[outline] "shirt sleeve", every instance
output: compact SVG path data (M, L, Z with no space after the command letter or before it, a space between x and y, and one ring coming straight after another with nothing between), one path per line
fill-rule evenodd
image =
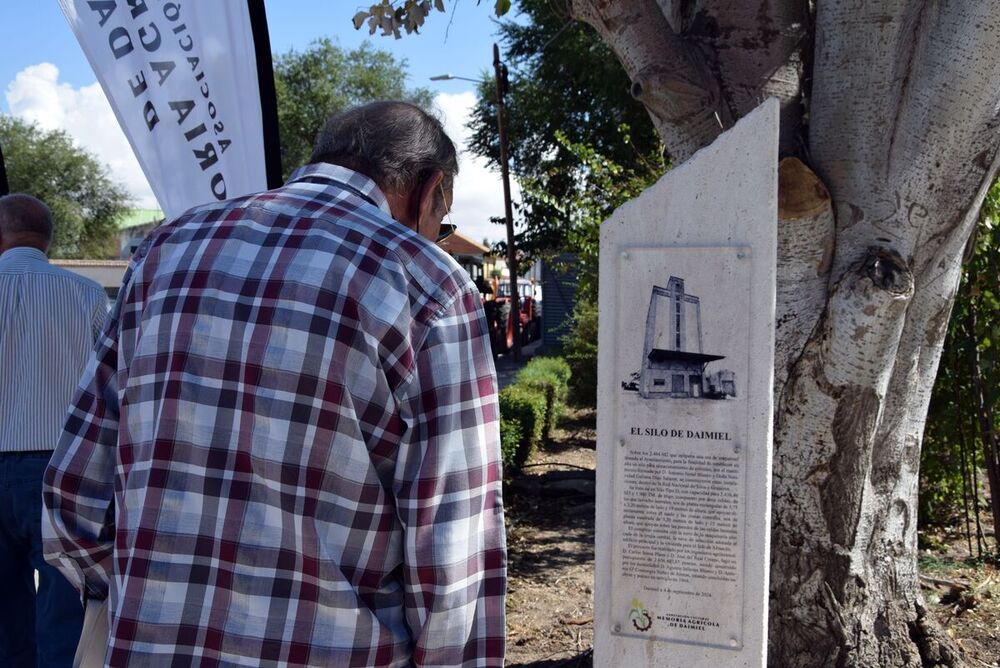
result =
M110 315L107 310L107 300L99 301L94 307L93 326L102 325L91 357L72 399L63 432L54 451L43 480L44 513L42 519L43 551L46 560L61 571L87 598L106 598L111 573L114 530L113 492L115 449L117 444L119 411L116 376L118 349L120 297Z
M108 314L108 300L102 289L100 293L95 296L91 321L92 337L95 344L98 340L103 329L103 326Z
M415 359L416 369L404 395L403 410L409 425L397 456L395 490L397 509L404 528L404 563L405 615L414 640L413 663L417 666L502 666L504 661L506 565L496 377L479 295L470 287L439 313Z

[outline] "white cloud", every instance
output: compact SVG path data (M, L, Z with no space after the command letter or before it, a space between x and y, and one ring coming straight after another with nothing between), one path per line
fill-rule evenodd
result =
M77 88L59 80L59 69L48 62L30 66L19 72L6 89L6 99L12 114L35 123L45 130L61 129L67 132L82 147L93 153L108 166L112 178L121 183L130 191L135 207L157 207L156 200L99 84L95 83ZM459 148L460 172L456 180L453 220L465 235L477 241L486 238L493 241L505 238L505 227L490 222L490 216L502 217L504 212L502 183L499 172L489 169L485 159L475 155L466 149L470 133L466 126L476 101L475 93L469 91L455 94L441 93L434 98L447 132ZM513 198L517 201L518 187L513 183Z
M441 110L443 123L446 131L459 148L459 173L456 179L452 218L464 235L481 242L484 238L494 241L506 238L505 227L490 222L490 217L503 217L504 211L502 182L500 172L489 169L485 158L477 156L467 149L470 133L466 126L476 102L476 94L469 91L455 94L439 93L435 98L436 105ZM517 201L519 190L512 181L512 198Z
M125 186L130 193L135 207L154 208L158 206L154 196L103 91L98 83L76 88L64 82L59 83L59 69L49 62L30 66L19 72L6 88L6 99L12 115L35 123L45 130L63 130L73 137L77 144L97 156L99 160L107 164L111 178Z

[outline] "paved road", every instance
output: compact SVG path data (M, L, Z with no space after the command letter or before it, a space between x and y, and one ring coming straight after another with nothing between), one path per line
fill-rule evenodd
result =
M536 354L541 347L541 340L537 340L526 346L522 347L522 359L521 363L515 363L510 353L498 356L495 361L498 378L499 390L513 383L518 371L522 368L527 361Z

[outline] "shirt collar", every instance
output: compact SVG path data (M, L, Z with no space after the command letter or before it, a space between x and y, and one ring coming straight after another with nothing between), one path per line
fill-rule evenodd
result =
M290 176L287 184L304 181L321 181L342 186L354 191L372 203L387 215L391 217L391 212L387 198L373 180L362 174L344 167L327 163L311 163L298 168Z
M19 270L35 262L40 262L48 264L48 259L45 253L37 248L26 246L18 246L7 250L0 254L0 268L11 270Z

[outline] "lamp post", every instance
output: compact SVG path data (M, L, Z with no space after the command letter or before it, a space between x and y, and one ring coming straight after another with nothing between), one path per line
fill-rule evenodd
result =
M430 81L462 80L476 83L480 83L482 80L477 79L449 74L443 74L439 75L431 76Z
M513 357L516 362L521 360L520 309L520 298L517 280L518 275L514 241L514 234L508 165L505 108L504 100L508 87L507 67L501 62L498 45L493 43L493 62L495 74L497 106L497 117L500 153L500 159L504 198L507 238L507 260L510 277L511 297L511 307L510 316L512 324L513 344Z
M510 279L511 300L510 321L513 340L512 354L515 361L521 360L520 298L518 284L517 261L515 251L512 209L509 177L505 109L505 96L508 90L507 66L501 62L499 48L493 44L493 63L495 76L497 121L500 149L500 163L503 188L507 243L507 261ZM430 76L431 81L460 80L479 82L479 80L448 74Z

